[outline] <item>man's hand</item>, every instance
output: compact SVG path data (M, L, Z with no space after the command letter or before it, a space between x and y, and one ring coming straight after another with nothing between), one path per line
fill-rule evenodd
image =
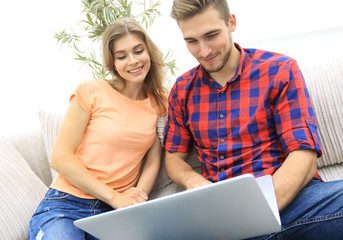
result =
M211 182L207 180L200 174L193 170L192 168L186 161L188 153L172 153L166 152L165 162L167 175L172 181L182 188L187 190L191 189L210 184Z
M188 183L186 185L186 190L188 190L200 187L211 184L212 182L208 180L203 177L198 175L194 175L194 177L188 180Z

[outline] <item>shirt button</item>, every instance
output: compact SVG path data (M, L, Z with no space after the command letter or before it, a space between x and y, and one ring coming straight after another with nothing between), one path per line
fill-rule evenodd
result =
M223 168L219 171L224 172L226 170Z
M225 92L226 91L221 91L220 94L224 94Z
M221 144L222 143L225 141L222 137L220 140Z
M224 159L224 156L222 155L221 154L220 159Z
M222 118L225 116L222 114L220 114L219 117Z

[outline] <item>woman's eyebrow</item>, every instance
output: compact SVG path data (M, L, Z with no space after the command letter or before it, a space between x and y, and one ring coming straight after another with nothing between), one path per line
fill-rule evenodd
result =
M140 43L136 45L132 48L133 50L142 46L144 46L144 44ZM114 54L115 55L116 54L123 53L127 52L124 50L117 50L119 51L115 51Z

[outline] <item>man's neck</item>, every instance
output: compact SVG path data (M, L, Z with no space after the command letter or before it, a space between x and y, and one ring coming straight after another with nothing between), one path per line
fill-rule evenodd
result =
M227 62L224 67L220 71L212 73L210 73L211 78L213 79L222 86L226 86L225 85L235 74L240 61L240 56L241 54L239 50L238 50L235 45L232 49L231 55L230 56Z

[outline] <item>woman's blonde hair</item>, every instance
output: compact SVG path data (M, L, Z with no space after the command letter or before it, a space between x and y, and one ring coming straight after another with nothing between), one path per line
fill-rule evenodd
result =
M129 18L122 18L124 19L119 19L107 26L102 37L102 43L103 63L105 68L109 71L113 78L111 81L113 86L118 86L117 81L121 86L125 86L125 80L120 77L114 66L114 45L115 41L124 36L130 34L135 34L142 38L145 43L151 62L151 66L144 81L144 87L146 91L152 94L162 113L166 111L165 105L167 98L167 92L163 84L165 77L165 64L163 60L163 56L161 52L139 23L133 19Z

